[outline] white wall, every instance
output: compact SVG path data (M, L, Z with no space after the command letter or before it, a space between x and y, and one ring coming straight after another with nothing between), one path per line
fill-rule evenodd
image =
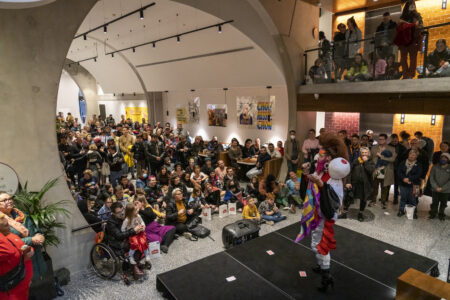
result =
M120 121L121 119L121 114L125 115L125 108L128 107L147 107L147 101L143 99L141 100L124 100L112 99L110 100L99 100L99 105L104 103L106 112L106 116L109 116L109 114L112 114L116 122Z
M286 86L274 86L270 91L270 95L276 96L272 130L262 130L245 128L238 126L237 117L236 97L241 96L268 96L268 89L265 87L247 87L229 88L226 94L226 101L223 89L201 89L194 92L186 91L171 91L163 94L163 104L164 120L176 127L176 111L177 105L187 105L189 97L200 97L200 119L199 124L186 124L182 126L189 131L191 136L201 135L204 140L208 140L217 135L220 142L230 142L234 136L243 143L247 137L254 139L259 137L262 143L271 142L275 143L279 140L285 141L288 129L288 99ZM208 126L207 109L207 104L224 104L227 103L227 127L216 127ZM165 113L169 110L169 116Z
M80 120L81 120L80 116L79 107L79 87L67 72L63 71L61 75L57 98L57 106L56 113L63 112L65 117L69 111L72 115Z
M319 19L319 31L323 31L324 32L327 39L331 41L333 40L333 32L336 31L335 28L332 28L333 16L332 12L329 11L323 8L321 10L321 16Z
M325 128L325 112L317 112L316 115L316 130L317 136L321 128Z

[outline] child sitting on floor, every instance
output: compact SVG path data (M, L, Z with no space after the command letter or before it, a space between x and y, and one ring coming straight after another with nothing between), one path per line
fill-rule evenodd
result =
M247 204L244 208L242 212L242 215L243 219L253 220L254 221L259 223L261 219L261 217L255 204L256 203L256 199L254 198L248 198L247 200Z
M131 265L136 265L135 256L134 254L137 250L141 252L141 258L143 253L144 257L140 261L141 265L142 264L150 265L150 258L146 236L144 230L138 234L130 237L129 240L130 247L129 256L129 260ZM139 225L145 226L145 224L138 212L133 203L127 203L125 210L125 218L122 224L121 228L122 232L126 231Z
M270 225L274 225L274 223L281 221L286 219L287 217L282 215L275 203L274 204L275 199L275 195L272 193L267 193L266 198L266 200L261 203L258 209L262 219L266 220L266 223Z

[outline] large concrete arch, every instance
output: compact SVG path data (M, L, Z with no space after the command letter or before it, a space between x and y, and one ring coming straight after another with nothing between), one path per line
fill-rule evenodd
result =
M0 118L0 125L3 142L0 146L0 160L13 167L16 171L22 184L28 182L29 190L38 190L49 180L59 176L60 182L46 195L46 201L53 202L63 199L71 200L72 198L63 176L63 170L59 160L55 130L55 117L57 93L64 62L74 35L83 20L97 0L58 0L47 5L24 9L0 9L0 70L0 110L2 114ZM53 259L54 268L66 267L73 271L85 268L88 262L88 251L93 239L92 229L74 234L70 233L72 228L86 224L74 201L70 201L69 209L72 213L70 218L64 220L68 227L58 232L61 242L58 248L48 249Z

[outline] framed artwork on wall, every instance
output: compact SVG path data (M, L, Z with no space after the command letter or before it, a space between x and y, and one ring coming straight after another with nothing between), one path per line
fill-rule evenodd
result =
M238 126L250 128L256 128L257 104L257 100L253 97L236 97L237 113L237 122Z
M208 120L208 124L209 126L213 126L226 127L227 125L227 105L225 104L208 104L207 106Z

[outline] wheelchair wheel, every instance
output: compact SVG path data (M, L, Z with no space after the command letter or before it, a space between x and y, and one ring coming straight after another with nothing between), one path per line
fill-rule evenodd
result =
M102 243L98 243L93 246L90 253L90 260L96 274L103 278L107 279L111 279L115 276L117 272L118 264L119 260L110 247Z

